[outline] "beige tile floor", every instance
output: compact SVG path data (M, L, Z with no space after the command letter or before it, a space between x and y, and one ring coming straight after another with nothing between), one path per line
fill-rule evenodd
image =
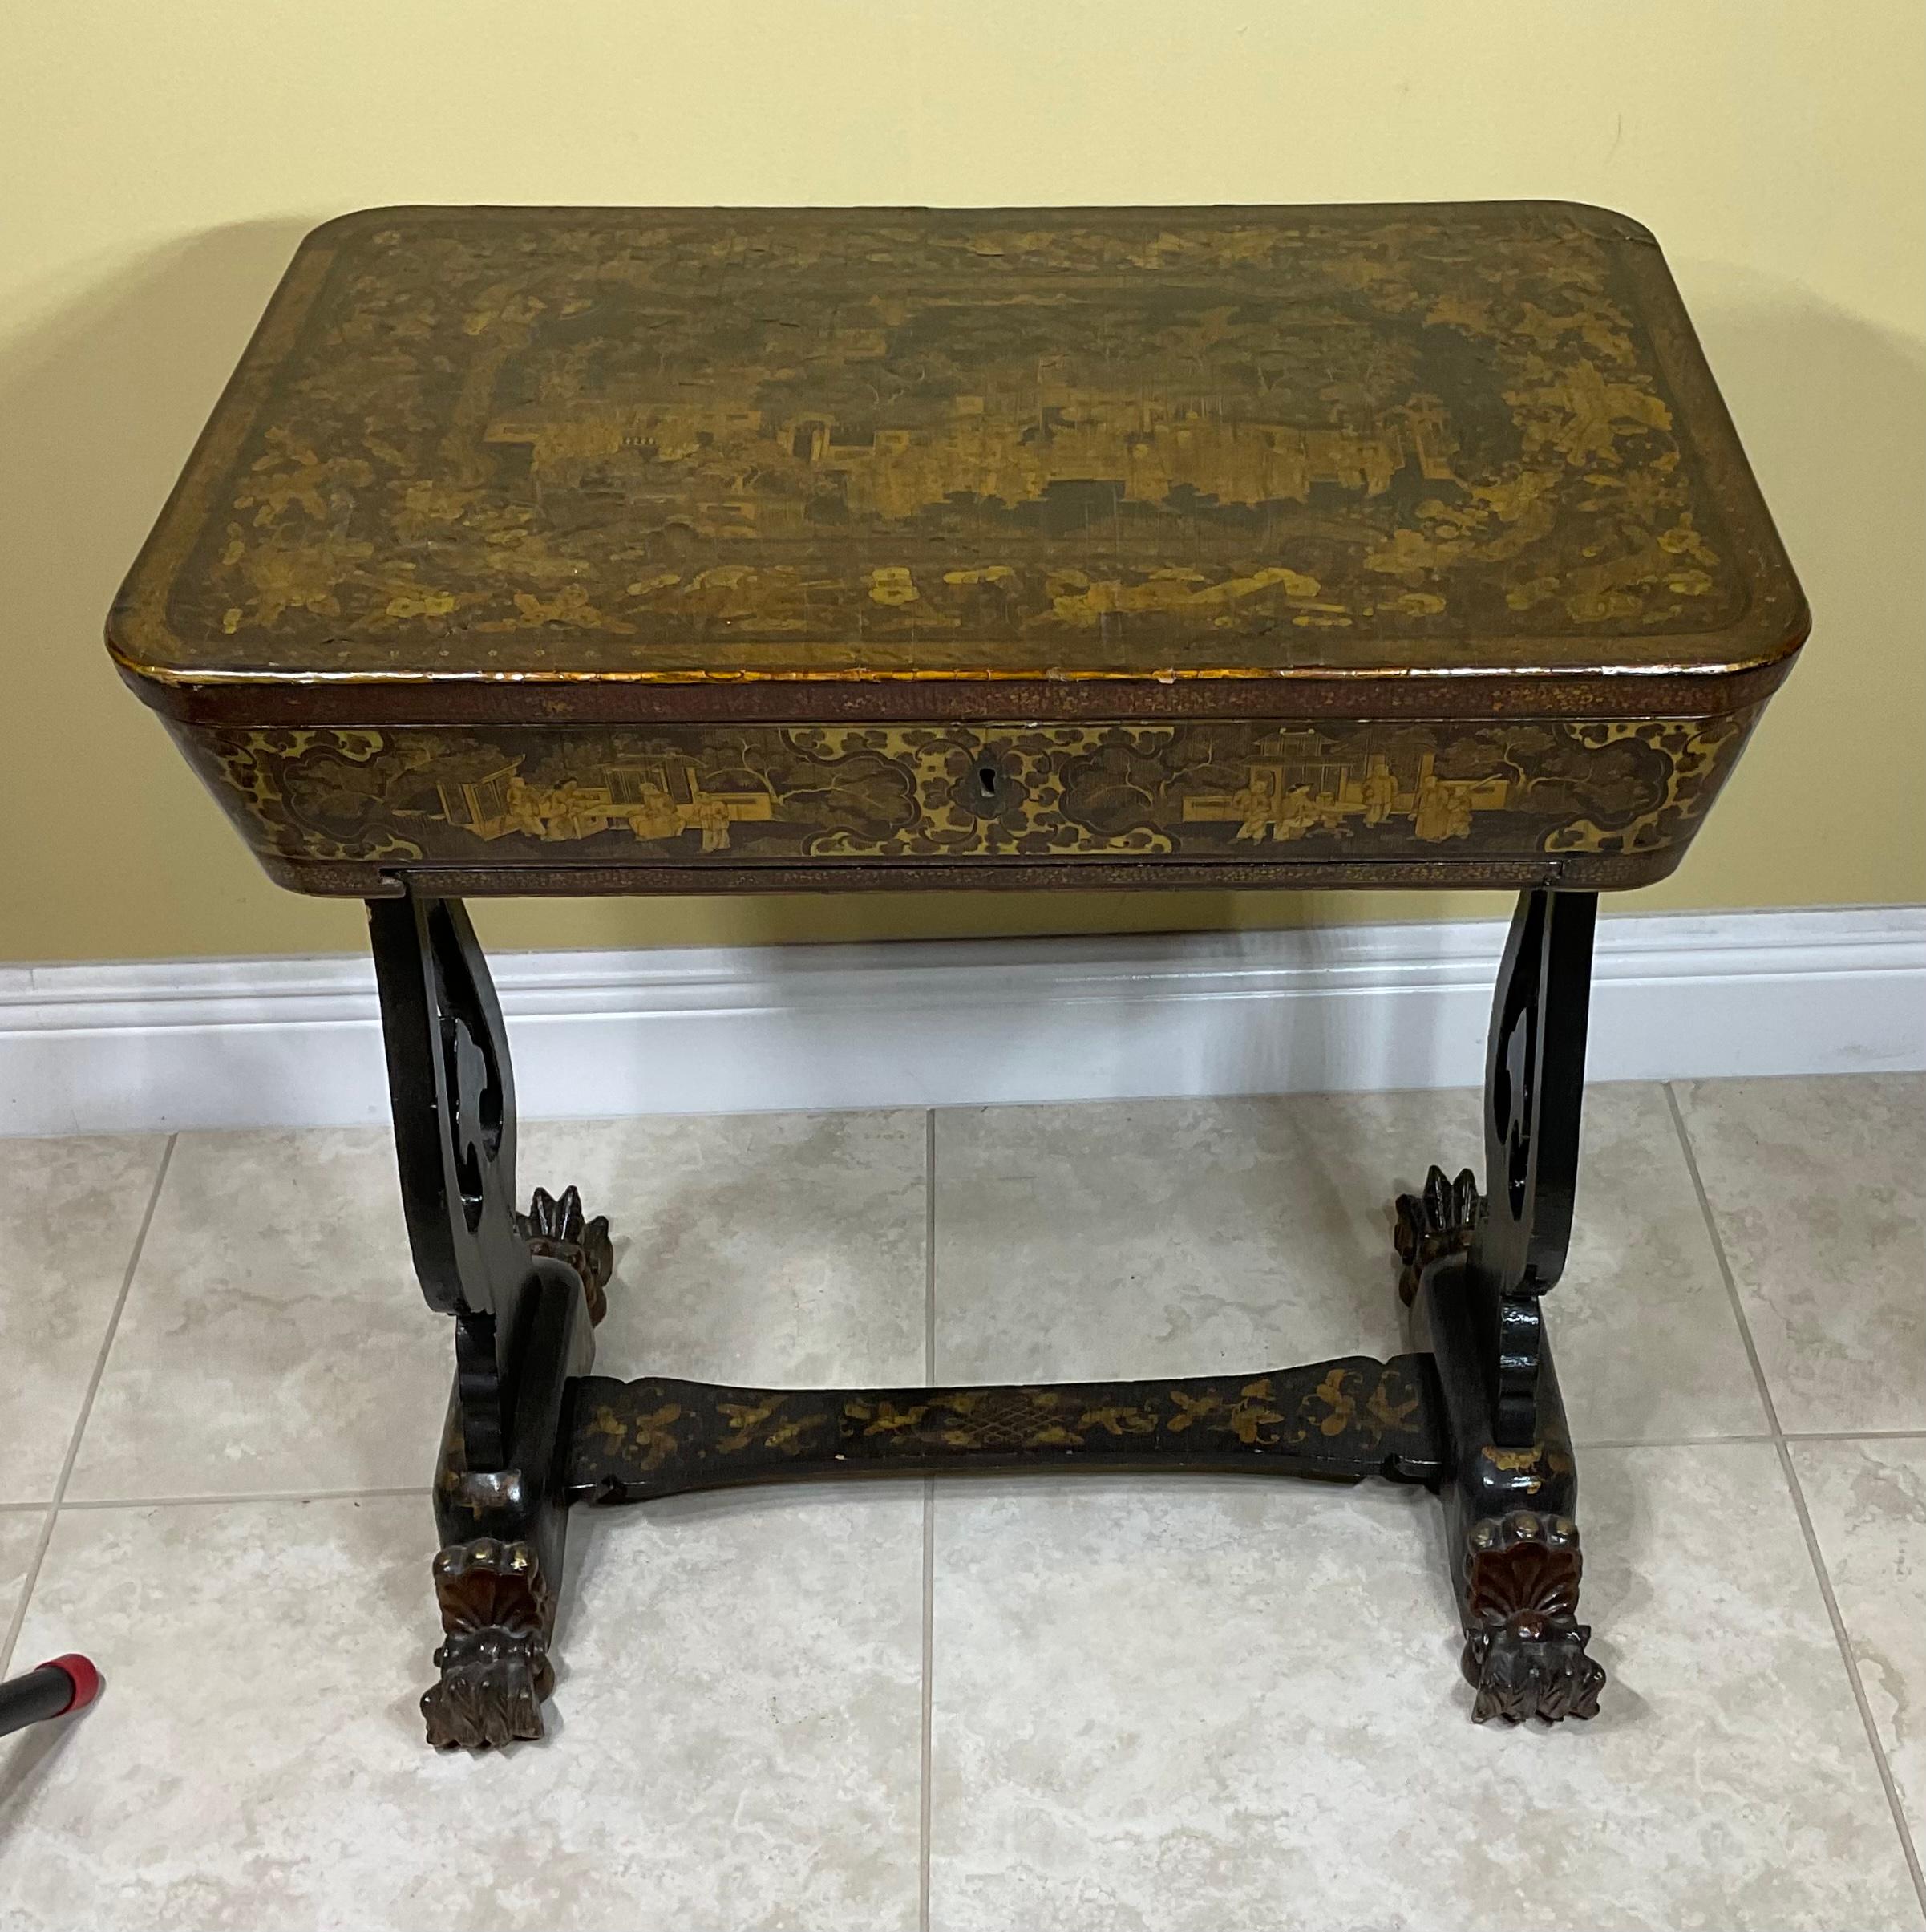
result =
M446 1385L446 1334L415 1298L385 1136L347 1132L0 1143L0 1619L15 1667L84 1646L109 1679L91 1714L0 1742L0 1927L471 1927L1095 1932L1359 1928L1920 1928L1926 1800L1926 1076L1595 1088L1577 1241L1550 1311L1585 1475L1586 1610L1612 1682L1594 1723L1509 1732L1471 1726L1456 1662L1437 1506L1421 1493L1197 1479L988 1480L751 1493L576 1519L550 1740L486 1760L427 1753L414 1703L429 1670L427 1471ZM524 1181L573 1181L617 1215L617 1272L601 1366L755 1381L1184 1374L1398 1344L1384 1206L1392 1184L1475 1157L1476 1096L1461 1093L534 1125L524 1131Z

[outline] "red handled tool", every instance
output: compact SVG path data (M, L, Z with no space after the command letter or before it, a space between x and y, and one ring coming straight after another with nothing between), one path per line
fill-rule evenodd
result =
M0 1735L81 1709L92 1702L99 1693L101 1680L96 1667L83 1655L69 1654L56 1658L20 1676L0 1683Z

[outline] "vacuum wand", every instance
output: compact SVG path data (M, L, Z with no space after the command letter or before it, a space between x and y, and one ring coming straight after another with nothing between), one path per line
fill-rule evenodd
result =
M70 1654L56 1658L20 1676L0 1683L0 1736L80 1709L94 1701L100 1688L100 1676L95 1665L83 1655Z

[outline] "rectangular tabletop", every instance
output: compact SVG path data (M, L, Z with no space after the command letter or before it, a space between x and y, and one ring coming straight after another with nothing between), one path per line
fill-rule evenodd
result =
M617 744L617 727L1111 724L1195 719L1232 731L1180 752L1217 769L1135 829L1192 826L1190 858L1250 859L1232 845L1361 833L1396 820L1445 844L1582 756L1577 743L1467 760L1446 738L1349 743L1344 734L1399 720L1728 721L1726 762L1806 633L1805 606L1653 237L1622 216L1567 203L1005 211L383 209L333 221L306 239L111 616L111 648L255 834L289 796L271 745L234 767L245 730L443 731L437 744L382 742L472 850L390 830L393 860L488 859L611 835L567 862L600 867L637 841L689 858L806 859L820 815L780 837L780 787L736 741ZM270 850L282 859L372 858L371 840L293 833L282 809ZM780 740L791 791L816 788L846 747ZM924 800L905 857L1020 856L941 837ZM556 735L532 797L531 743L471 734L540 728ZM993 801L1001 739L961 757ZM841 826L846 856L889 857L889 841ZM1250 720L1304 727L1266 754ZM1350 759L1350 779L1302 784L1302 771ZM572 773L595 800L552 796Z

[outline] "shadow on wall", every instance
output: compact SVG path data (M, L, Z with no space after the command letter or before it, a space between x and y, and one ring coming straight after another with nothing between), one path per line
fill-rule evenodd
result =
M1919 733L1926 711L1926 342L1892 334L1815 302L1806 289L1727 265L1682 263L1681 281L1714 290L1692 304L1709 358L1815 613L1813 636L1789 682L1776 698L1675 883L1650 896L1651 905L1908 903L1926 900L1926 761ZM1622 902L1628 911L1647 906L1642 894Z
M6 530L12 730L5 748L18 790L0 861L16 876L0 957L47 958L359 950L363 929L357 906L301 900L269 886L154 723L117 682L99 643L105 609L305 228L291 221L237 225L154 253L63 311L0 360L0 528ZM1917 533L1926 510L1926 370L1916 346L1815 302L1805 290L1714 264L1685 265L1709 350L1819 617L1815 643L1789 691L1775 706L1683 874L1624 907L1894 899L1906 829L1926 816L1916 744L1920 651ZM969 894L516 902L486 908L484 935L497 946L635 946L1105 930L1234 929L1436 915L1447 904L1418 894ZM1492 916L1508 902L1485 895L1448 901L1453 916ZM1848 771L1853 784L1821 784L1819 774Z
M150 254L73 302L0 357L0 525L8 539L4 585L10 726L0 740L20 796L1 858L8 910L0 951L15 958L150 957L197 952L341 949L362 943L358 908L324 908L290 921L153 719L118 681L100 642L106 610L303 231L291 221L228 227ZM273 947L249 940L250 926L273 930Z
M0 363L0 401L8 429L5 456L9 507L40 506L50 536L82 530L126 562L147 530L305 228L293 221L225 227L148 256L62 313Z

